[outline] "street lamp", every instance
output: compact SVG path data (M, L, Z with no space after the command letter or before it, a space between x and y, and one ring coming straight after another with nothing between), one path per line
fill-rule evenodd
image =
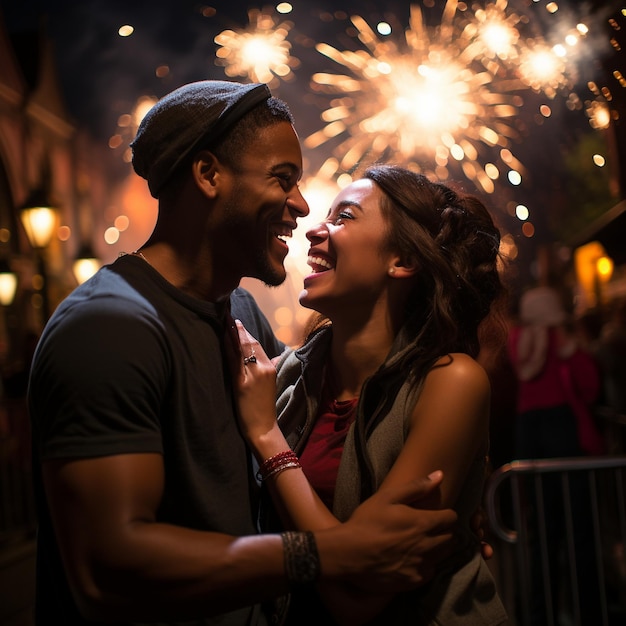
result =
M38 272L41 277L41 286L42 306L45 324L49 316L50 312L46 266L44 255L44 251L52 239L56 223L56 210L42 189L37 189L30 195L20 211L20 217L31 245L37 254Z
M41 189L31 194L21 210L20 215L23 224L30 242L33 247L40 250L46 248L52 238L56 221L56 210Z

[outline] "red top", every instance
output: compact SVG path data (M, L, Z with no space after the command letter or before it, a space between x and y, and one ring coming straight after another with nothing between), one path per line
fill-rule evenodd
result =
M592 356L580 349L576 349L571 355L563 359L559 357L559 342L556 329L549 329L548 342L544 366L539 375L529 380L518 382L518 389L517 408L519 413L537 409L548 408L568 404L568 397L561 381L560 364L565 362L569 365L574 386L583 400L589 405L596 399L600 388L600 379L598 367ZM521 328L517 327L511 330L508 342L509 355L514 366L518 357L518 348Z
M299 459L305 474L310 483L324 503L331 509L339 465L346 436L350 426L354 420L358 398L344 401L337 401L326 396L320 405L318 417ZM325 396L331 395L326 391Z

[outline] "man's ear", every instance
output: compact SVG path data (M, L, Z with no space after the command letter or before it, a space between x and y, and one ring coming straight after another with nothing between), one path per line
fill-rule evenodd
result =
M192 175L195 185L201 190L203 194L210 198L214 198L218 193L221 180L221 170L220 163L216 156L211 152L207 150L201 150L194 158L192 165Z
M388 271L389 276L393 278L409 278L414 276L417 272L418 268L416 263L406 261L398 257L393 257L389 266Z

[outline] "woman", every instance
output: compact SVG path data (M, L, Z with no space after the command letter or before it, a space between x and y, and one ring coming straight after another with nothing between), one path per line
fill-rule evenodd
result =
M277 426L272 366L257 344L238 323L241 354L236 373L242 430L260 465L259 473L286 528L316 530L346 520L358 504L377 490L442 470L444 478L428 506L456 508L462 528L458 550L438 566L434 579L419 590L393 596L356 595L350 589L322 588L293 596L289 624L349 624L502 624L507 618L468 521L481 499L487 449L490 385L485 371L475 360L479 350L479 327L502 291L497 265L500 236L484 206L477 199L459 196L449 188L403 168L383 165L369 168L363 177L338 193L326 219L308 232L310 275L305 278L300 302L330 320L313 331L304 346L283 356L278 365Z

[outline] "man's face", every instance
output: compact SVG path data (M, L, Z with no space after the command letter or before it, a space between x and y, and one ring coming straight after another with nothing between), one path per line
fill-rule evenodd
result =
M226 239L236 242L231 250L224 252L241 275L256 278L270 285L279 285L284 281L286 274L283 263L289 249L285 239L290 237L296 225L296 219L309 214L309 208L298 187L302 171L302 155L298 138L291 124L287 122L279 122L258 132L234 170L229 170L232 184L224 208L223 216Z

